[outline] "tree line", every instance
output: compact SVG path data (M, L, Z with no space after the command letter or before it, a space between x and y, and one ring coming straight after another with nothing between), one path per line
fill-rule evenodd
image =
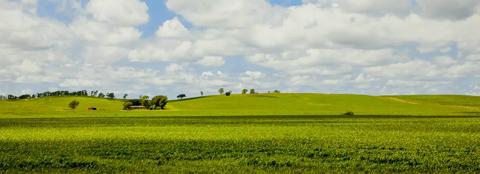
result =
M57 96L86 96L102 98L114 99L116 97L115 93L111 92L101 92L97 90L93 91L82 90L78 91L68 91L60 90L58 91L52 91L54 92L48 91L39 93L31 94L25 94L17 96L15 95L10 94L5 96L4 95L0 95L0 100L8 100L29 99L40 98L44 97ZM220 95L224 95L224 94L228 96L234 93L230 90L226 90L223 88L219 88L218 91ZM258 92L254 89L246 89L246 88L241 90L241 94L257 94ZM185 94L181 94L177 96L177 98L182 99L186 97L186 95ZM280 93L280 91L278 90L271 91L273 92L268 91L268 93ZM123 99L126 99L128 96L128 94L123 94ZM203 96L205 92L201 91L200 90L200 95Z
M248 94L246 93L253 94L258 94L258 92L254 89L253 88L249 89L244 88L244 89L241 90L241 94ZM218 91L219 94L221 95L226 94L224 95L229 96L233 93L232 92L231 90L226 90L223 88L219 88ZM278 90L274 90L273 92L269 91L266 93L280 93L280 91ZM200 93L203 95L203 92Z
M5 96L4 95L0 95L0 100L10 100L27 99L31 99L47 97L56 96L86 96L102 98L106 98L113 99L115 98L115 94L112 92L106 92L104 93L97 90L93 91L82 90L78 91L62 91L58 90L60 91L52 91L54 92L48 91L39 93L31 94L25 94L17 96L15 95L10 94ZM127 94L124 94L124 100L127 96Z

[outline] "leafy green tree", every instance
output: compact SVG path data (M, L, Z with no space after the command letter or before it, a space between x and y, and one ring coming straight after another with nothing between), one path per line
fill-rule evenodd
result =
M104 94L100 92L98 95L99 98L105 98L105 94Z
M7 97L8 100L16 100L18 97L14 95L9 94Z
M133 107L133 103L131 102L124 102L123 106L123 110L130 110L131 108L132 105Z
M115 97L114 93L108 93L107 96L109 99L114 99Z
M153 97L151 101L150 102L150 107L151 105L150 109L157 109L155 108L165 109L166 103L167 105L168 100L167 96L160 96L162 95Z
M181 100L187 96L184 94L180 94L177 96L178 97L176 98Z
M148 100L149 98L149 96L141 96L140 99L141 106L142 104L145 108L149 108L150 104Z
M224 91L224 88L221 88L217 91L221 94L219 95L223 95Z
M205 95L204 94L204 92L202 91L200 91L201 96Z
M31 97L31 95L27 94L25 94L18 97L20 99L30 99Z
M91 94L91 96L97 96L99 91L97 89L96 91L92 91Z
M255 89L251 88L253 89L250 89L250 94L255 94L255 92L256 94Z
M280 91L278 90L274 90L273 93L280 93Z
M123 99L126 99L128 95L129 94L124 94L123 97Z
M227 91L225 94L226 96L230 96L232 93L232 91Z
M242 89L242 94L247 94L248 90L246 89Z
M68 106L73 110L77 108L80 103L79 101L75 100L74 100L70 102Z

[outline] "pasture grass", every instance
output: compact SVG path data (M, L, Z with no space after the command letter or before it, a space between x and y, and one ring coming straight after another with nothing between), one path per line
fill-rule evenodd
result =
M167 105L166 110L151 111L145 110L123 111L122 106L123 101L119 100L100 99L89 97L52 97L29 100L9 101L0 101L0 118L16 118L21 117L25 118L98 117L163 116L239 116L262 115L338 115L348 112L352 112L356 115L378 115L451 116L455 115L460 116L465 115L480 116L480 97L472 96L376 96L341 94L257 94L251 95L213 96L209 96L192 99L170 101ZM68 103L73 100L77 100L81 103L76 110L68 109ZM88 107L97 107L99 111L88 111Z
M411 173L480 173L480 98L471 96L381 96L309 94L258 94L254 95L211 96L188 100L172 101L167 105L167 110L155 111L140 110L132 111L122 111L122 101L84 97L53 97L30 100L0 101L0 173L182 173L320 173L324 172ZM76 110L68 109L68 103L75 99L81 102ZM347 111L355 112L354 116L342 116ZM99 111L87 111L90 106L98 107Z

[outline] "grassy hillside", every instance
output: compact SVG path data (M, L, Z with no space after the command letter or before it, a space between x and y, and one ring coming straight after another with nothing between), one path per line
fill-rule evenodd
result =
M480 143L480 119L479 114L480 98L469 96L385 96L302 94L261 94L253 95L213 96L181 101L171 101L165 111L122 111L122 101L84 97L54 97L21 101L0 101L0 173L190 173L316 173L320 172L332 173L479 173ZM66 106L72 99L80 100L80 105L74 112ZM352 111L363 116L340 116L347 111ZM99 111L87 111L90 106L98 107ZM386 115L409 115L395 117Z
M53 97L29 100L9 101L0 101L0 117L49 117L78 116L82 117L89 116L107 117L126 116L231 116L254 115L340 115L346 112L351 111L358 115L433 115L437 116L460 115L480 115L480 97L472 96L449 96L445 95L417 96L378 96L335 94L259 94L253 95L210 96L187 100L169 102L166 110L154 111L139 110L131 111L122 111L122 101L118 100L101 99L88 97ZM66 104L75 99L81 102L79 106L74 112L68 108ZM93 106L97 107L99 111L88 111L87 108Z

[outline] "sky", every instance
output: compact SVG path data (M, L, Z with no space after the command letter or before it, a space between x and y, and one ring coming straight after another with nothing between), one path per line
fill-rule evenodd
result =
M197 97L202 90L205 94L216 94L219 87L238 93L244 88L253 88L260 92L277 90L288 92L347 93L378 95L403 94L457 94L480 95L480 1L474 0L270 0L86 0L0 0L0 91L0 95L32 93L59 90L97 90L116 93L118 97L126 93L133 99L141 95L167 95L172 98L181 93Z

